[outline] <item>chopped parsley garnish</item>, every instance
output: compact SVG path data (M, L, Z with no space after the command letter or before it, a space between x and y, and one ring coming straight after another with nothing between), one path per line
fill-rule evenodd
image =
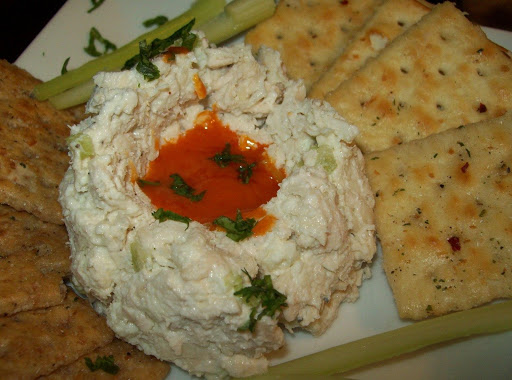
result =
M193 202L197 202L201 200L205 196L206 190L198 194L193 194L197 191L187 184L179 174L175 173L170 175L173 180L171 187L175 194L185 197L189 199Z
M153 217L159 221L160 223L165 221L167 220L171 220L187 224L187 229L191 220L191 219L187 217L173 212L169 210L164 210L163 208L159 208L159 209L152 213Z
M240 164L237 169L239 173L238 177L244 184L248 184L251 177L253 173L252 169L256 166L256 162L248 164L245 157L240 154L231 154L231 145L228 143L226 143L224 149L220 153L216 153L214 156L209 158L211 160L215 162L219 167L224 168L230 165L231 163Z
M248 304L253 305L248 321L237 330L244 331L248 330L253 332L257 321L261 319L265 316L273 317L278 309L288 306L286 302L287 297L278 291L273 287L272 280L270 275L266 275L262 278L251 278L246 269L241 270L246 274L250 281L251 285L234 292L234 295L239 296Z
M143 26L147 28L154 26L160 26L164 24L168 21L168 18L166 16L162 15L159 15L153 18L149 19L148 19L143 22Z
M110 51L115 51L117 48L117 46L108 40L103 37L95 27L91 27L89 34L89 41L88 46L84 48L84 51L91 56L98 57L107 53ZM102 44L103 44L104 48L103 52L97 51L95 43L97 41Z
M253 164L248 164L246 163L242 165L238 168L239 175L238 177L244 184L248 184L253 172L252 170L256 164L256 162L251 163Z
M91 4L94 6L88 10L87 13L90 13L97 9L99 6L103 4L105 0L91 0Z
M71 57L67 57L63 64L62 68L61 69L61 75L66 74L64 73L68 72L67 66L69 62L70 58Z
M253 227L258 223L254 218L243 219L240 210L237 210L237 214L235 220L229 218L225 216L221 216L217 218L212 223L225 229L227 233L226 234L227 237L237 242L251 236Z
M137 182L141 188L147 186L157 186L161 185L161 183L157 181L150 181L142 179L137 179Z
M85 357L85 363L90 370L94 372L98 370L102 370L107 373L115 375L119 372L119 367L115 364L113 354L108 356L99 356L98 355L94 363L89 357Z
M164 39L154 39L148 47L146 40L139 41L139 53L125 62L125 63L121 70L129 69L135 66L137 71L141 73L147 81L150 81L159 78L160 73L156 65L151 62L151 59L167 51L172 46L176 46L183 47L190 51L193 47L198 36L190 32L195 21L194 19L179 29L170 36Z
M240 154L231 154L231 145L228 143L226 143L224 149L219 153L217 153L209 160L213 160L219 167L224 168L228 166L232 163L246 163L245 157Z

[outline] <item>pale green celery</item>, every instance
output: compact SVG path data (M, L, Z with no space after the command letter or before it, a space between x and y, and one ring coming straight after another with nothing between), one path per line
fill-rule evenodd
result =
M235 292L243 288L243 279L241 275L231 272L225 277L224 282L226 287L228 288L232 288L234 293Z
M33 93L36 99L41 100L45 100L55 96L67 90L90 80L94 75L100 71L108 71L119 70L127 60L139 53L139 41L144 39L149 43L156 38L166 38L181 27L190 21L195 18L195 26L197 27L214 17L224 10L225 0L199 0L193 4L191 8L177 17L167 22L163 25L149 32L142 35L111 53L102 56L90 61L79 67L49 81L40 84L35 87Z
M266 374L250 377L251 380L262 379L297 379L299 375L311 378L343 373L363 366L391 358L435 344L455 339L468 337L473 335L497 333L512 329L512 301L508 301L454 313L414 323L408 326L348 343L310 355L271 367Z
M274 0L235 0L226 6L224 12L219 15L207 23L201 25L198 29L203 31L210 42L217 44L235 36L273 15L275 8L275 4Z
M75 145L79 151L80 159L85 159L85 158L94 156L94 147L90 136L82 133L78 133L67 138L68 145Z
M239 24L244 24L248 23L253 24L248 27L255 25L253 20L261 17L260 21L271 16L274 12L275 8L275 2L266 0L235 0L226 5L224 12L233 19L233 21Z
M94 87L92 78L98 71L110 71L120 69L126 60L138 53L138 41L145 37L148 42L155 38L165 38L181 27L192 18L183 16L188 12L192 12L196 8L192 8L181 16L170 21L158 29L165 27L166 35L162 32L155 36L151 32L142 36L112 53L89 62L82 66L50 81L38 85L34 90L34 94L38 100L48 99L58 109L64 109L86 102L89 98ZM273 0L235 0L227 5L223 12L219 14L217 3L221 0L199 0L194 7L198 7L206 1L211 1L209 10L215 6L215 12L211 11L211 18L216 15L218 16L210 20L203 19L197 16L194 29L202 30L209 41L213 43L218 44L235 36L271 16L275 10L275 4ZM125 53L121 57L119 50L130 48L130 54ZM169 27L169 23L173 23L174 30ZM176 20L183 21L180 25Z
M130 247L130 251L132 260L132 264L135 271L136 272L138 272L144 267L145 263L150 256L147 252L147 251L142 248L140 243L137 241L135 241L131 243Z
M64 109L69 107L87 102L91 95L95 86L93 79L90 80L70 89L48 99L51 104L57 109Z
M317 155L316 164L322 166L327 173L330 174L337 168L337 163L334 156L333 148L327 145L320 145L317 150Z

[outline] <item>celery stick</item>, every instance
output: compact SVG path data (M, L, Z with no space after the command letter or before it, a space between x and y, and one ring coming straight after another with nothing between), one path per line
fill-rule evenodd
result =
M473 309L454 313L431 319L414 323L408 326L348 343L310 355L271 367L266 374L251 377L252 380L259 379L293 378L297 375L308 375L323 376L342 373L356 368L420 349L430 345L472 335L496 333L512 329L512 300Z
M167 22L154 30L144 34L113 52L88 62L81 66L49 81L42 83L34 88L33 95L39 100L45 100L61 93L64 91L88 81L99 71L106 71L119 70L127 60L139 52L139 47L138 42L145 39L149 42L156 38L165 38L182 26L194 18L195 18L195 26L199 26L224 10L225 0L198 0L191 8L179 16Z
M275 5L274 0L235 0L226 6L224 12L220 14L217 17L197 28L203 31L210 42L217 44L237 35L271 16L275 10Z
M63 109L87 102L91 95L95 85L93 79L90 80L63 92L55 96L53 96L48 99L51 104L57 109Z

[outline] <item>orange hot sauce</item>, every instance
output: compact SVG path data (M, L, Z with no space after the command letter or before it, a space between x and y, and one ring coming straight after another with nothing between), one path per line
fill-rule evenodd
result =
M147 173L143 180L161 183L157 186L143 186L142 189L151 200L155 207L169 210L202 223L210 223L221 215L235 219L238 208L244 217L252 217L261 221L255 226L254 235L261 235L272 227L275 217L265 214L264 210L259 207L275 196L279 188L279 184L285 176L284 171L277 169L268 157L265 146L238 135L222 124L213 111L205 111L198 116L195 127L171 142L167 143L160 148L159 157L150 163ZM255 163L248 183L244 184L239 178L240 163L232 163L225 167L221 167L211 158L225 149L226 143L231 145L231 154L243 156L247 164ZM195 194L207 191L200 201L194 202L187 198L176 194L171 188L174 180L169 176L175 173L179 174L188 185L195 189Z

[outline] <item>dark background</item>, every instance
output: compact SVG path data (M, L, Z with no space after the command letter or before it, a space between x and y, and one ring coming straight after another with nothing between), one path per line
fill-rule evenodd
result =
M3 20L0 24L0 59L5 59L12 64L45 26L67 0L43 0L37 1L15 0L0 0L0 16ZM90 0L81 0L85 2Z
M0 14L2 18L0 25L0 58L13 63L17 58L44 27L65 2L65 0L45 0L35 1L13 0L0 0ZM455 0L456 5L461 9L468 12L471 20L482 25L509 30L512 30L512 0ZM431 0L431 3L443 2Z

